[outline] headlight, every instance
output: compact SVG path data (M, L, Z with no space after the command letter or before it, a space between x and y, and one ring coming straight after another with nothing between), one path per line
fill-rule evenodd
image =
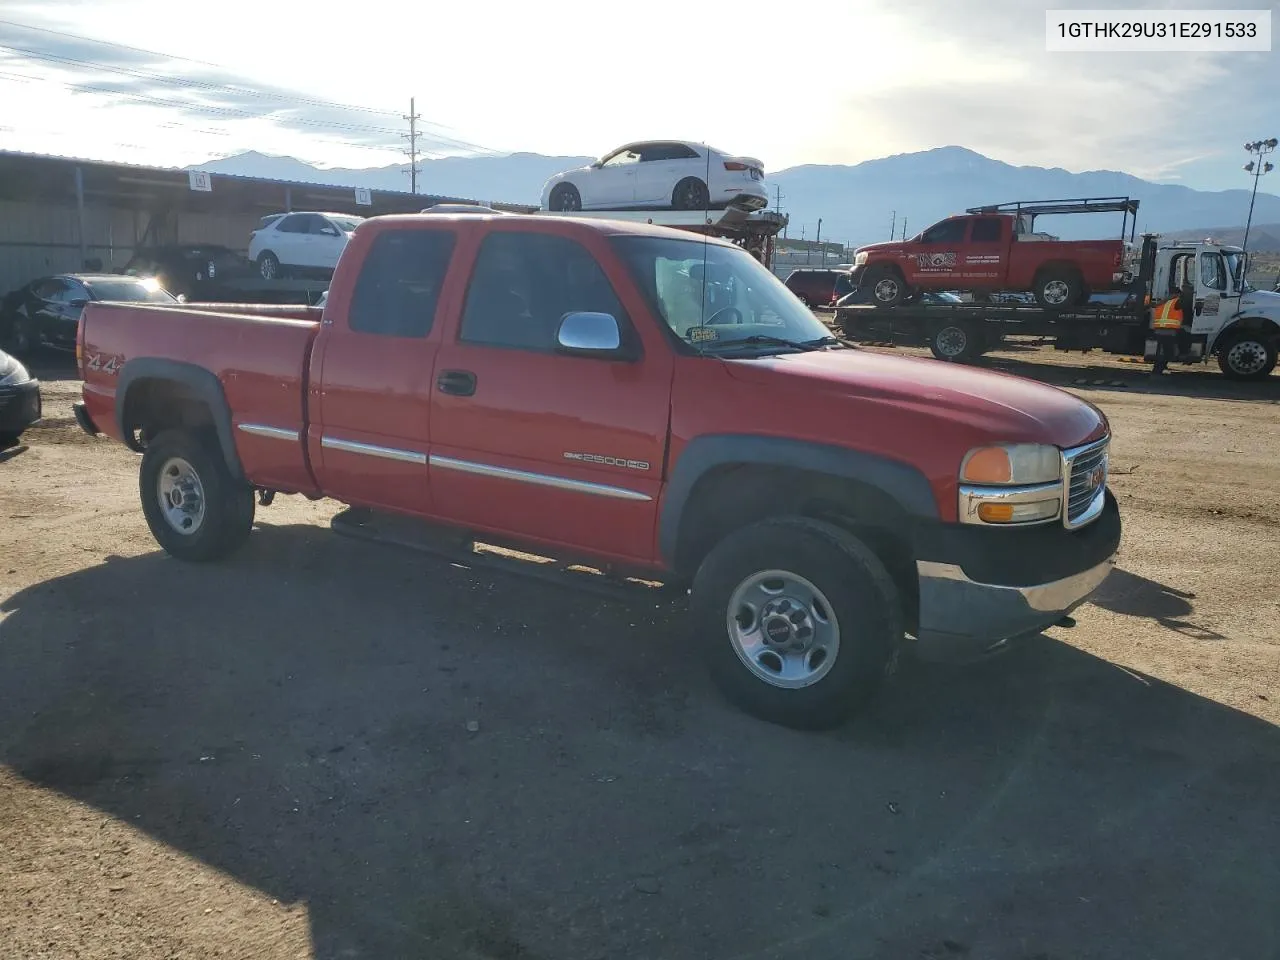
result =
M1009 444L975 448L965 457L960 467L959 516L960 522L987 525L1014 525L1040 523L1057 519L1061 514L1063 502L1062 455L1058 447L1036 444Z
M1033 444L1011 444L976 448L967 455L961 465L960 480L965 483L1000 485L1020 485L1048 483L1061 480L1061 453L1056 446Z
M0 354L0 385L10 386L25 383L30 380L30 375L24 366L12 357L5 354Z
M863 266L867 261L870 255L866 252L860 252L855 254L854 261L854 266Z

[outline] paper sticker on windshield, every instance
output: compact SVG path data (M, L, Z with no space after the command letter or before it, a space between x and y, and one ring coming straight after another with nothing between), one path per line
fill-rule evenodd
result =
M709 341L718 339L718 332L714 328L704 327L695 327L690 329L689 334L689 339L694 342Z

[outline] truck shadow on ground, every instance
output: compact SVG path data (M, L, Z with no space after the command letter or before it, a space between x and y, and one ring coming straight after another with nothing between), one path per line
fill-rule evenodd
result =
M1172 366L1167 373L1159 377L1152 376L1148 365L1134 365L1129 369L1119 369L1115 366L1091 364L1086 361L1075 363L1038 363L1000 354L1009 352L1003 345L999 353L982 357L979 365L989 369L1038 380L1060 387L1129 393L1156 394L1264 404L1280 404L1280 376L1257 382L1228 381L1216 368Z
M26 778L93 806L287 903L305 902L320 960L404 957L575 958L902 957L965 953L1000 960L1078 956L1253 957L1273 954L1280 837L1280 732L1265 722L1040 637L991 662L965 668L912 666L851 726L827 734L801 734L759 723L726 706L707 684L677 610L664 603L614 604L553 587L337 538L318 526L262 526L236 560L199 568L156 554L108 561L11 596L0 624L0 760Z

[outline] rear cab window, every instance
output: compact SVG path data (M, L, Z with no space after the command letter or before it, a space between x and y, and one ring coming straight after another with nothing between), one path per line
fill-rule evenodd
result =
M378 234L370 244L354 286L348 317L348 327L354 333L407 338L426 338L434 327L440 292L456 245L456 234L450 230L416 228L384 231Z

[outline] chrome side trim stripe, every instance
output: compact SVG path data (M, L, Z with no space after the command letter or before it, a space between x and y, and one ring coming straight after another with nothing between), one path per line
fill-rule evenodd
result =
M323 436L321 442L322 447L349 453L365 455L402 462L426 465L427 461L427 455L415 451L386 447L341 439L329 436Z
M300 431L254 423L242 423L237 426L239 430L248 434L270 438L296 442L300 441Z
M511 480L593 495L635 501L649 501L653 498L644 493L625 488L515 469L483 464L440 456L432 455L429 460L431 466L495 478Z

